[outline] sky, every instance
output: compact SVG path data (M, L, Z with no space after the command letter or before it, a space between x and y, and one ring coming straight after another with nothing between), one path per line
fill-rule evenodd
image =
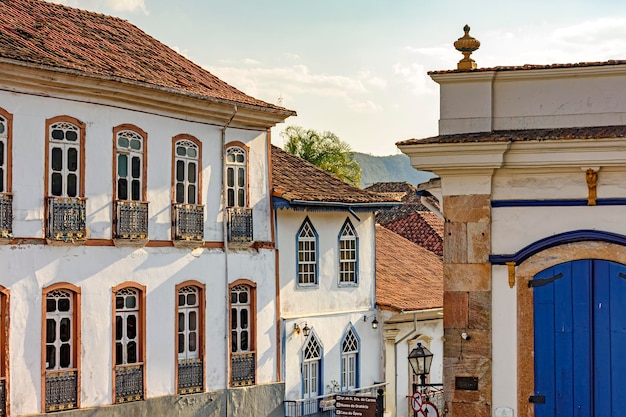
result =
M294 110L298 113L272 130L272 142L281 147L285 141L280 132L290 125L334 133L355 151L377 155L399 154L395 142L438 135L439 86L427 76L427 71L455 69L462 56L452 45L463 33L463 25L470 24L472 35L482 43L472 57L480 67L511 65L591 62L626 58L626 2L622 0L496 0L460 1L450 0L156 0L53 0L58 3L120 17L127 20L228 83L256 98Z

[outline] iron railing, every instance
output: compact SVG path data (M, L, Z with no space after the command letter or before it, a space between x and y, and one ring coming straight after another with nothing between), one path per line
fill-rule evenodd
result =
M204 222L204 205L188 204L173 204L173 217L174 239L180 241L203 242Z
M117 365L115 368L115 394L116 402L121 403L142 400L144 397L144 392L143 363L134 363L136 364Z
M253 223L252 208L227 208L228 224L228 242L240 242L244 243L253 241Z
M384 397L383 392L387 383L378 383L376 384L343 392L335 392L307 399L289 400L284 400L284 411L285 417L336 417L335 402L335 395L339 394L376 397L378 402L376 416L382 417L384 408Z
M115 201L116 219L116 227L115 234L117 239L140 240L144 240L148 238L148 202L130 201Z
M45 412L51 412L75 409L78 403L78 372L75 368L61 371L46 371L45 380Z
M86 200L82 198L48 197L46 237L52 240L62 242L71 242L85 240L86 236L86 213L85 206Z
M255 384L256 356L254 352L248 352L246 353L233 353L231 359L231 385L235 387L253 385Z
M203 361L201 358L185 360L178 360L178 394L185 394L201 392L203 390L204 374L204 366Z
M13 236L13 232L12 228L13 218L12 202L13 198L12 194L6 193L0 193L0 237L7 239L11 239Z

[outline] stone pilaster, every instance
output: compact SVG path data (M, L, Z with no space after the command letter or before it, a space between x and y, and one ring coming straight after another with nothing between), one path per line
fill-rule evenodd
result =
M447 416L458 417L491 417L492 390L491 311L491 267L488 260L490 249L490 226L491 216L489 195L459 195L444 197L443 203L445 219L444 236L444 384ZM478 390L455 389L456 377L478 377ZM466 340L460 336L465 333L471 337Z

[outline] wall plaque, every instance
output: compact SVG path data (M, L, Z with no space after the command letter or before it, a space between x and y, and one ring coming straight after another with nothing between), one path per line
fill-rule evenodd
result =
M478 391L478 377L461 377L457 376L455 379L455 390L465 390Z

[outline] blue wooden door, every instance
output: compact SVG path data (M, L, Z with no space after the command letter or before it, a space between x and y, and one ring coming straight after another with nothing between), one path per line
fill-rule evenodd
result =
M535 403L535 417L611 417L626 416L626 322L626 266L612 262L597 260L581 260L561 264L543 271L536 275L530 284L534 291L535 393L529 400Z

